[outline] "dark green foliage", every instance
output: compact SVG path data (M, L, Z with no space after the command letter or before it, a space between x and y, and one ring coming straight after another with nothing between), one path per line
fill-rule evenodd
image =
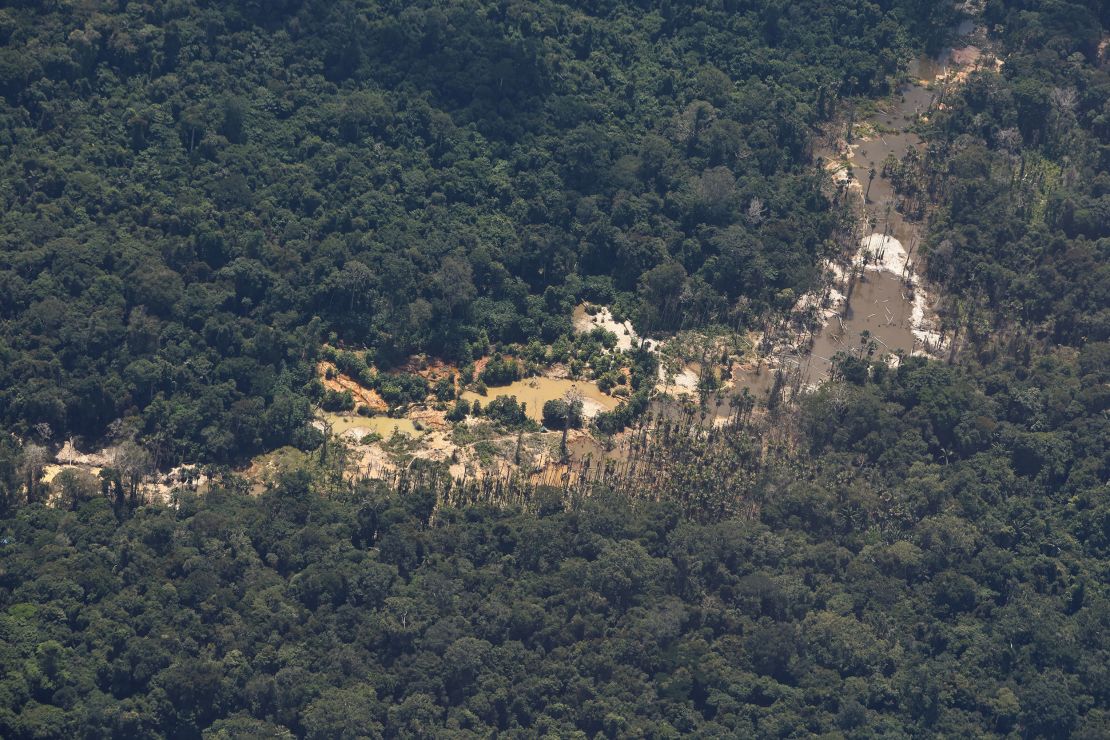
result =
M447 421L457 422L462 421L470 412L471 406L466 399L458 398L450 411L446 415Z
M950 328L966 328L975 340L988 333L1036 327L1049 331L1055 341L1074 345L1110 339L1110 122L1110 75L1103 50L1099 60L1100 22L1107 24L1107 3L1089 2L988 2L989 15L1002 31L997 40L1006 61L999 74L987 72L974 75L945 109L933 116L926 132L931 152L914 180L945 205L931 221L928 254L928 276L964 299L953 303L945 318Z
M485 366L479 376L479 381L488 386L501 386L508 385L521 377L521 369L519 363L514 360L496 354Z
M518 427L526 425L529 421L526 415L526 405L518 402L516 396L497 396L486 404L484 411L485 416L493 421L508 427Z
M582 403L579 399L571 403L561 399L553 399L546 402L542 409L542 418L544 425L551 429L560 430L567 428L578 428L583 424Z
M48 434L95 433L127 416L160 461L233 459L291 441L312 447L311 404L349 405L313 379L317 353L397 406L426 399L432 389L417 375L389 372L416 349L471 363L499 343L539 339L520 358L586 364L612 382L602 335L565 339L576 300L604 302L648 331L765 314L785 292L810 286L835 221L808 166L809 126L832 115L839 95L883 91L906 34L936 44L952 10L937 2L491 4L185 3L13 3L0 14L0 415L24 439L0 432L0 737L53 737L1106 737L1110 731L1110 500L1107 181L1106 3L988 0L983 13L1009 52L1002 79L978 75L930 121L930 157L894 165L903 191L942 197L929 234L929 273L943 285L945 328L970 337L958 364L907 358L895 369L863 357L839 357L836 380L766 412L765 423L661 442L691 453L636 460L672 464L663 498L598 490L570 504L559 490L539 490L524 510L476 505L457 510L420 486L400 494L287 473L260 496L229 474L202 499L184 492L169 506L133 506L129 470L107 470L101 480L63 472L50 487L40 481ZM656 358L634 350L630 398L594 422L607 435L633 425L647 412ZM456 404L450 418L482 413L510 428L530 424L515 397ZM522 368L495 356L487 383L517 378Z
M865 372L862 383L832 383L807 400L801 417L777 421L802 433L810 449L771 457L761 476L736 494L761 503L753 517L701 523L683 518L679 501L630 500L599 490L573 507L562 506L559 492L538 492L529 512L478 506L455 510L419 488L398 496L373 488L319 490L306 474L289 474L258 498L219 487L202 498L185 494L177 508L142 507L121 522L104 497L78 498L72 510L25 504L0 522L0 666L0 736L16 738L69 734L337 737L354 733L439 736L463 725L472 733L768 736L785 734L953 736L1100 737L1110 703L1106 673L1110 611L1103 565L1110 554L1107 418L1084 401L1102 385L1103 368L1062 351L1026 367L1014 356L978 368L954 368L914 358L888 373ZM490 417L524 416L514 399L495 398L487 406ZM736 455L759 453L737 443Z
M354 400L351 391L345 390L340 392L332 390L327 390L324 394L321 403L321 407L326 411L337 412L348 411L354 408Z
M762 5L617 2L583 7L549 0L511 8L484 0L388 5L349 2L203 3L187 0L166 5L18 2L0 9L0 358L0 420L22 432L45 422L59 435L97 436L119 416L138 419L142 440L158 442L160 460L232 460L303 436L286 407L303 400L322 339L371 348L374 366L385 372L422 350L466 365L500 342L553 341L570 332L571 307L580 299L618 303L647 330L736 319L730 308L743 295L749 319L773 307L777 292L811 286L837 220L809 167L810 127L833 114L840 97L884 91L907 39L899 22L925 18L909 0L876 4L859 0ZM422 399L414 388L382 384L391 405ZM765 204L758 224L744 217L755 199Z
M593 423L596 429L603 434L614 434L629 426L647 410L650 402L647 392L638 392L621 402L614 411L601 412L594 417Z
M438 401L448 401L455 399L455 384L453 378L442 378L435 383L434 393Z
M373 376L371 385L390 406L397 406L424 401L429 392L429 387L427 381L419 375L407 373L378 373Z

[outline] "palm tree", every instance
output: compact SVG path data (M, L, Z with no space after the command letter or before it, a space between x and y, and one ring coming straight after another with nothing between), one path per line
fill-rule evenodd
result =
M564 459L568 458L567 440L569 429L574 420L581 414L582 404L582 395L575 385L566 391L562 399L566 407L564 419L564 426L561 439L560 450Z

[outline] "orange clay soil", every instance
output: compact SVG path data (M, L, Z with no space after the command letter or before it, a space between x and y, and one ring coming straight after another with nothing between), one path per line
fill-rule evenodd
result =
M317 368L321 381L327 389L339 392L350 391L357 404L362 404L378 412L388 412L388 405L375 390L366 388L350 377L339 373L335 366L329 362L321 361ZM330 379L327 377L329 368L335 376Z
M409 359L400 369L404 372L420 376L433 383L443 378L449 378L459 373L457 367L440 359L417 355Z
M436 410L431 408L418 408L410 411L408 417L414 421L419 423L428 429L445 429L448 425L445 416L445 412Z
M485 368L491 360L491 356L487 355L476 360L474 364L474 369L473 378L478 379Z

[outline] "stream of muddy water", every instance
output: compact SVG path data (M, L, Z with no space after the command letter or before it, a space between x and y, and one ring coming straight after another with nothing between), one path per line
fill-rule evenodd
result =
M832 145L817 153L837 186L846 189L848 202L856 209L863 233L848 266L829 264L837 280L818 307L825 325L814 334L809 353L794 348L777 353L769 364L785 371L800 370L802 385L814 387L827 377L835 353L884 355L938 352L943 348L937 320L923 279L918 251L925 229L925 222L907 217L899 210L899 197L889 176L883 173L883 163L889 158L901 162L911 150L923 151L923 140L912 130L915 123L936 105L939 87L958 80L957 69L966 69L980 62L980 49L968 43L974 26L967 22L957 30L963 47L945 49L939 56L914 59L908 67L908 80L892 98L877 106L874 113L856 120L851 132L845 126ZM777 372L764 367L759 374L750 371L737 375L733 388L748 387L755 396L766 395L769 377ZM819 299L806 297L813 305Z
M866 132L862 138L840 139L836 150L819 152L824 160L832 163L831 172L847 188L849 199L857 198L861 222L868 235L863 238L846 276L839 280L825 316L828 322L815 336L809 357L803 363L805 385L815 385L826 377L836 352L866 353L870 339L872 351L879 356L900 351L908 355L923 347L914 330L927 331L928 307L916 279L915 253L924 228L922 223L906 219L896 206L897 195L889 177L883 173L883 162L891 156L900 162L911 149L922 149L923 141L909 128L933 104L933 93L919 76L922 69L935 70L929 84L941 70L919 60L910 69L912 79L887 106L859 122L855 130Z

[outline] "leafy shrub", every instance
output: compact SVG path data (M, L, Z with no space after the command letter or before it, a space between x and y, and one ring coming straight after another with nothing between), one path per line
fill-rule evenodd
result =
M321 408L326 411L333 412L343 412L352 410L355 404L353 396L350 390L336 391L329 388L324 394L321 404Z
M521 369L519 364L514 360L504 358L499 355L494 355L479 376L480 381L488 386L502 386L510 384L521 377Z
M513 428L523 426L528 422L526 411L526 404L519 403L515 396L497 396L486 405L485 415L492 420L505 426Z

